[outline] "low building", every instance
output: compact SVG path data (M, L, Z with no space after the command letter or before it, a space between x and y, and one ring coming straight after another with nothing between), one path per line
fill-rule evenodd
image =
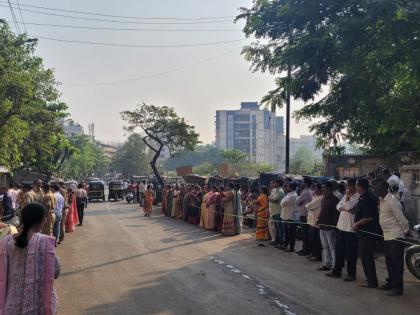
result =
M83 127L79 124L75 122L71 119L62 119L60 122L63 128L64 133L66 137L70 138L71 137L82 135L84 134L84 132Z
M9 176L9 170L4 166L0 166L0 187L6 186L8 182Z

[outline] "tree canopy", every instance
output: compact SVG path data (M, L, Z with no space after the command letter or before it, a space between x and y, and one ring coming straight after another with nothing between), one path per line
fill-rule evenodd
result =
M70 157L64 162L61 170L60 171L60 175L66 179L83 180L84 178L93 176L100 177L104 176L108 171L110 161L104 154L102 147L85 135L77 135L79 136L74 136L69 139L72 147L72 152Z
M420 6L415 1L397 0L369 1L365 0L350 0L346 1L324 0L315 1L309 0L254 0L252 8L242 8L238 19L246 19L244 31L247 36L254 36L257 40L243 50L246 59L251 62L253 71L268 71L278 76L276 89L268 93L264 100L275 106L284 104L287 86L293 98L303 100L307 104L294 114L297 119L318 119L311 127L318 137L320 144L326 149L337 146L345 140L356 143L377 153L384 153L402 150L420 150L420 58ZM289 80L285 73L290 67L292 75Z
M0 153L0 165L4 165L12 170L21 169L31 170L45 174L49 177L58 170L71 149L69 143L65 138L59 120L67 115L67 106L59 100L59 96L53 70L44 68L42 58L34 55L36 40L30 39L25 35L17 35L13 34L6 23L0 19Z
M183 150L193 150L199 142L198 139L199 135L195 130L194 126L189 125L184 118L178 116L174 109L170 107L150 105L142 102L134 111L124 111L121 113L122 117L127 123L125 129L129 132L134 133L139 127L144 134L142 139L145 144L154 154L150 164L152 169L160 184L163 185L163 182L156 164L161 153L165 146L168 149L171 156Z
M143 141L143 137L139 134L135 133L130 135L126 141L121 148L117 150L116 155L112 158L111 168L112 170L122 174L125 178L129 178L134 175L141 176L145 176L150 174L151 170L149 162L152 158L151 151L147 149L147 147Z

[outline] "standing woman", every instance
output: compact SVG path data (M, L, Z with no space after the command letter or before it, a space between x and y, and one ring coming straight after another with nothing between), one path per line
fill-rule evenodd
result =
M45 222L46 209L42 204L36 203L30 203L22 209L21 219L22 217L23 228L20 234L16 236L9 235L0 241L0 314L44 314L48 315L57 314L57 297L53 286L54 280L60 275L60 264L56 256L55 249L55 238L40 233Z
M231 236L235 235L235 222L234 211L235 203L234 184L229 182L228 187L226 192L225 190L223 202L224 208L224 212L222 228L221 234L227 236Z
M260 194L257 200L257 207L258 205L257 214L256 237L257 243L258 241L258 246L265 246L263 242L269 240L268 220L269 216L268 201L268 191L267 187L260 187Z
M172 186L168 184L167 187L167 206L166 212L165 214L170 217L172 213L173 203L173 191Z
M179 214L180 193L180 190L178 186L176 186L173 193L173 201L171 215L172 218L178 218Z
M206 203L207 211L207 224L205 228L208 230L214 230L215 228L215 222L216 210L218 198L218 193L217 188L216 186L212 186L211 191L207 199L207 205Z
M205 186L203 191L204 195L202 199L201 206L200 222L199 226L204 229L206 229L208 225L208 209L207 205L208 201L212 194L212 191L206 186Z
M145 214L143 215L146 217L150 217L152 210L154 198L152 190L150 185L147 185L147 190L146 188L145 195L144 206L143 210Z

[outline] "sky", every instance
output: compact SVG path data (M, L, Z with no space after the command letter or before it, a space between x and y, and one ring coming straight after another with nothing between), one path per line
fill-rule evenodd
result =
M252 73L248 62L241 55L241 48L250 42L241 31L243 23L234 24L232 17L238 15L240 7L251 7L252 0L122 0L118 1L80 0L46 0L32 1L20 0L22 18L17 8L16 0L11 0L17 20L23 20L29 36L40 38L36 53L43 58L45 66L54 69L63 101L67 103L71 117L88 131L88 124L94 123L96 139L107 142L122 142L126 137L123 130L124 123L120 117L120 111L133 109L141 102L174 107L178 114L195 126L203 143L215 142L215 110L238 109L241 101L259 101L270 90L274 88L274 77L270 74ZM146 19L130 19L33 8L28 4L48 8L96 13L119 16L141 17ZM292 138L308 133L309 122L296 123L292 118L291 127ZM50 38L62 40L99 42L139 46L161 46L155 47L121 47L54 41ZM11 12L5 0L0 0L0 17L12 22ZM143 29L143 31L101 30L76 28L80 26L114 28ZM58 15L66 15L107 21L97 21L63 17ZM292 110L300 108L304 105L294 100ZM68 25L74 28L37 25L33 24ZM177 32L173 30L201 30L196 32ZM191 45L186 47L162 47L162 46ZM201 18L229 17L215 20ZM284 115L285 110L278 110L277 115ZM219 43L209 45L195 46L195 44ZM48 12L48 15L29 11ZM221 31L214 32L202 31L208 29ZM118 23L110 21L125 21L131 23ZM15 31L15 26L11 22L10 27Z

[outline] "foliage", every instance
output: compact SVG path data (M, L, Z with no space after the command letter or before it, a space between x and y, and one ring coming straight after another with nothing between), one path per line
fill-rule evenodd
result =
M139 127L144 133L143 140L146 146L155 154L150 162L152 169L160 184L163 185L163 181L156 166L157 161L164 147L168 148L169 152L171 156L183 150L193 150L198 143L198 135L193 126L188 125L184 118L178 116L173 108L165 106L158 106L142 103L133 111L125 111L121 113L122 117L128 124L125 129L129 132L134 133Z
M318 137L322 146L328 148L347 140L379 153L385 153L399 150L420 149L420 112L419 107L420 89L420 6L415 1L397 0L372 1L364 0L337 1L333 0L312 1L276 0L271 1L255 0L251 9L243 8L239 19L246 19L244 31L247 36L255 36L257 41L243 50L245 58L251 62L253 71L268 71L278 76L276 80L277 88L263 99L275 106L283 104L288 86L292 96L308 103L294 114L297 119L323 119L310 127ZM319 100L313 101L325 88L329 92ZM284 74L291 68L290 80Z
M143 141L143 137L139 134L135 133L130 135L122 147L117 151L116 155L112 158L111 168L112 170L122 174L125 178L129 178L134 175L140 176L149 175L151 172L151 170L149 162L152 158L151 153L147 148Z
M164 165L167 170L176 170L176 168L190 165L194 167L200 165L204 163L209 163L217 166L223 161L223 157L221 155L221 150L216 147L212 145L199 145L192 151L182 151L171 158L167 159Z
M322 161L316 158L314 154L310 149L304 147L300 147L295 153L291 160L290 171L293 174L312 175L317 176L315 175L320 175L323 171L323 166Z
M197 166L193 167L193 173L196 174L204 176L208 176L217 175L218 173L218 166L212 163L204 162L204 163Z
M59 124L59 119L65 117L67 108L65 104L60 102L53 70L44 68L41 58L34 55L36 41L29 39L24 35L13 35L6 22L0 20L0 158L0 165L4 165L10 169L15 170L19 168L41 172L49 177L60 168L62 163L71 150L69 143L64 137L63 132Z
M87 177L95 176L98 177L103 177L107 172L110 161L104 154L103 150L100 145L93 141L87 135L80 135L70 138L69 140L73 148L74 148L71 157L64 162L60 175L66 179L72 179L81 180Z
M230 150L226 150L222 151L222 157L228 162L232 164L236 164L246 159L247 158L247 154L244 152L240 150L236 149L228 149Z

